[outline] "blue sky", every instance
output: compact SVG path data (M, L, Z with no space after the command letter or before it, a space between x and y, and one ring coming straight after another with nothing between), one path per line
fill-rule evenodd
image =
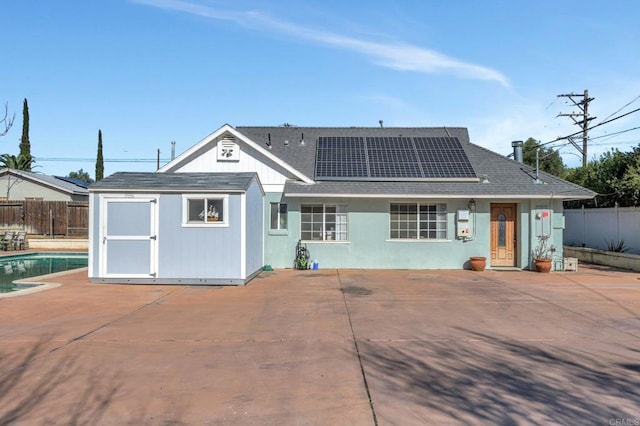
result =
M162 159L170 157L171 141L176 141L176 153L182 152L227 122L232 125L377 126L381 118L386 126L467 126L473 142L505 155L511 152L510 141L534 137L544 142L581 130L566 117L556 117L558 113L578 112L557 94L590 92L592 124L640 108L639 2L633 0L612 2L556 1L358 1L314 0L302 2L282 1L150 0L50 1L23 0L4 3L0 17L2 56L0 64L0 101L16 114L15 127L0 140L0 153L17 154L22 125L22 101L27 97L30 111L30 142L39 172L60 176L82 168L94 176L98 128L103 132L105 175L118 171L153 171L158 148ZM589 159L612 147L626 151L640 143L640 129L614 134L640 126L640 111L590 131ZM565 163L572 167L581 163L577 150L560 146Z

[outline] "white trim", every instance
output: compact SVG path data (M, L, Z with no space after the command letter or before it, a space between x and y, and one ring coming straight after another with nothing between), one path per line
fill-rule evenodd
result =
M182 194L182 212L181 227L230 227L229 206L229 199L230 195L227 193L222 194L218 193L190 193L186 194ZM206 221L198 222L188 222L188 201L194 199L198 200L201 199L207 199L222 200L223 204L222 213L223 219L218 221L210 222ZM241 196L245 195L243 192Z
M164 172L171 171L172 168L195 153L203 147L212 142L225 133L229 133L267 158L288 171L304 182L309 184L314 183L313 179L308 177L287 163L247 137L228 124L227 123L197 143L161 168L156 172Z
M96 224L94 222L94 216L96 199L101 199L97 194L89 194L89 212L88 223L89 221L88 238L89 243L88 246L88 276L93 278L94 270L93 264L96 259L94 258L95 252L93 246L95 243L95 237L94 228ZM98 260L101 259L101 250L102 244L100 244L98 250Z
M275 231L275 236L279 232L283 233L288 233L289 222L288 207L288 203L279 201L269 202L269 216L268 229L269 233ZM287 210L286 215L286 222L287 228L281 228L280 226L281 218L281 214L280 210L281 205L285 205ZM277 215L276 220L278 228L271 228L272 223L272 205L277 205Z
M130 194L122 195L100 195L100 222L99 226L100 230L99 253L99 277L103 277L116 278L123 277L127 278L131 277L148 278L152 275L158 276L159 257L158 245L159 237L159 200L160 198L158 194ZM108 240L133 241L149 241L149 254L150 260L149 269L149 273L143 274L107 274L108 258L108 252L106 249L106 244ZM153 235L148 235L144 234L131 236L111 236L107 235L108 212L108 205L110 202L145 203L149 203L150 225L149 233ZM149 238L155 235L155 239Z
M386 239L385 242L396 243L448 243L453 242L453 240L447 239Z
M329 203L303 204L300 205L300 221L299 234L301 239L303 231L302 209L304 206L317 205L322 205L322 239L312 240L301 240L303 241L334 242L346 242L350 241L349 236L350 231L349 227L350 217L349 204L332 203L328 202ZM337 228L333 231L326 231L327 221L326 217L327 215L326 207L336 207L336 212L334 213L336 217L336 228L338 223L337 221L338 215L344 214L346 218L346 235L347 239L343 240L340 240L334 237L338 234ZM344 207L345 212L338 212L338 207ZM329 233L333 233L333 238L328 240L327 236Z
M368 198L375 199L380 198L413 199L436 198L447 199L467 199L471 198L496 200L503 199L507 200L510 199L546 199L567 199L565 200L589 199L594 198L585 196L581 197L575 196L560 197L558 194L534 195L519 194L521 195L503 194L435 194L363 194L341 193L285 193L284 196L288 198Z
M241 254L240 258L241 278L244 279L247 277L246 264L247 247L246 240L246 193L242 193L240 197L240 233L241 245L240 250Z
M448 238L449 236L450 229L449 222L449 205L445 202L440 202L440 200L430 200L423 202L424 200L415 201L403 200L400 201L390 200L388 204L388 232L389 238L385 241L402 241L409 242L407 241L427 242L441 242L452 241ZM391 206L394 204L415 204L417 208L416 226L416 238L399 238L395 239L391 237ZM421 231L420 224L421 221L420 216L420 207L423 205L436 205L434 206L445 205L445 222L446 228L444 229L446 238L421 238L420 235ZM438 232L438 228L434 231ZM436 219L436 224L437 223L437 216ZM436 214L441 212L436 212Z

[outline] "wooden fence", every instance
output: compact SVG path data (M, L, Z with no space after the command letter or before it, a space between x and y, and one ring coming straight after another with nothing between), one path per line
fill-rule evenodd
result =
M88 231L89 213L88 202L76 201L47 201L26 200L22 201L6 201L0 202L0 229L25 230L31 235L41 235L51 237L58 236L76 238L88 238Z

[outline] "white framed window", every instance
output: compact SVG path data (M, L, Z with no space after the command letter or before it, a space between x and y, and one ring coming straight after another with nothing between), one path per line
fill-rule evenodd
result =
M270 230L288 230L288 211L286 203L279 203L270 203Z
M228 202L229 196L226 194L185 194L183 197L183 218L182 222L183 226L228 226Z
M348 241L348 213L346 205L309 204L311 205L301 205L301 239L308 241Z
M447 206L443 203L392 203L390 206L390 239L412 239L443 240L447 238Z

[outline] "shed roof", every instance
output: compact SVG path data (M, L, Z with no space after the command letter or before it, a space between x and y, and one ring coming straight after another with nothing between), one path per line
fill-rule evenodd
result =
M260 183L256 172L240 173L166 173L144 172L117 172L89 186L89 192L141 191L170 192L245 192L254 180Z

